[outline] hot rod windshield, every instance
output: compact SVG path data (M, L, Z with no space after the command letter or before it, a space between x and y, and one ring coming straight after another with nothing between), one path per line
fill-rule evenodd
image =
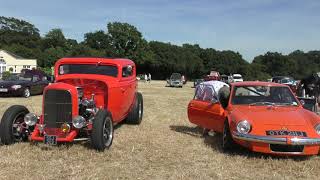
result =
M298 104L297 100L289 89L288 87L278 86L236 86L234 89L232 97L231 103L235 105L272 105L297 106Z
M105 65L87 64L64 64L59 66L59 75L70 74L93 74L104 75L108 76L117 77L118 75L118 68L115 66L109 65Z

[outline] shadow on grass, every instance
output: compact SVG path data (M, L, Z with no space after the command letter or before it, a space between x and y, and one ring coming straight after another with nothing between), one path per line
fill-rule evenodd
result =
M235 148L229 151L224 151L222 148L222 134L218 133L214 133L213 137L208 135L203 135L203 128L199 127L200 126L193 127L187 126L171 125L170 128L173 131L189 135L194 137L203 138L204 143L215 151L217 151L220 153L226 154L230 156L244 156L248 158L269 159L279 160L282 159L291 159L295 161L302 161L310 159L310 156L281 156L266 154L251 151L248 149L241 146L237 144L236 143Z
M59 143L56 145L46 145L42 142L29 142L30 144L31 145L39 148L46 151L55 150L57 147L60 150L67 149L71 148L74 145L80 145L85 147L89 149L93 149L90 142L90 137L89 137L84 136L79 138L88 138L88 140L78 141L69 142ZM120 122L122 123L119 123L114 126L114 130L116 130L121 127L124 123ZM0 144L1 146L1 141Z

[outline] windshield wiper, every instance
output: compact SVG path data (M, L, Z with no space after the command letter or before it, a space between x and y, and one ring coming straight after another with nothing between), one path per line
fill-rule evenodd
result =
M275 105L275 103L269 102L255 102L248 105L251 105L249 106L263 105Z

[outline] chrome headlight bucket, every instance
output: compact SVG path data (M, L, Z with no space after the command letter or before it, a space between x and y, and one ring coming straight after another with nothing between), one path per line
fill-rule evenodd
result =
M72 123L74 127L78 129L82 128L86 125L86 121L84 117L82 116L77 116L73 118Z
M29 126L33 126L37 123L38 119L38 116L36 114L32 113L29 113L25 115L24 118L24 122Z
M236 127L238 132L244 134L248 134L251 130L251 125L247 120L243 120L237 123L237 127Z
M314 127L317 134L320 135L320 124L318 124Z

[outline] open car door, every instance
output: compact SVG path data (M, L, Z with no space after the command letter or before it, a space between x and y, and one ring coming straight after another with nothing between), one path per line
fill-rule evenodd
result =
M208 84L201 84L197 86L194 98L195 99L191 100L188 106L188 117L190 122L204 128L216 131L217 132L222 132L223 128L223 124L225 119L224 114L224 110L219 101L218 100L218 96L214 89L212 85Z

